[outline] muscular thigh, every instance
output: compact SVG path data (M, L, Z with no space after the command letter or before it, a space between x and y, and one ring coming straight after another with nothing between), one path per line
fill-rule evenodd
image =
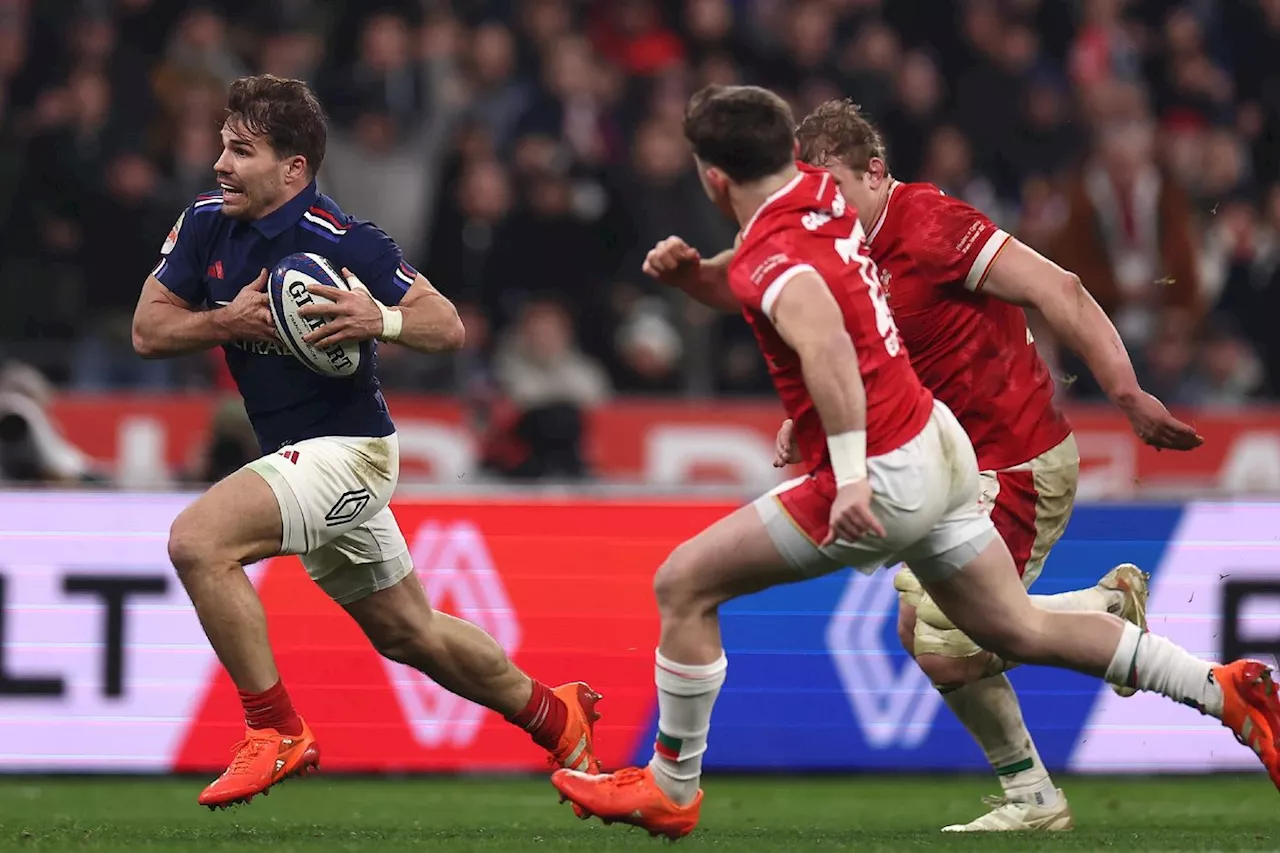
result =
M423 632L433 613L423 585L415 573L410 572L397 582L342 605L369 638L377 644L393 644Z
M281 548L282 536L281 518L274 493L260 476L247 469L241 469L221 480L181 512L171 529L170 550L179 562L184 555L199 554L204 558L248 564L278 554Z
M768 523L754 505L747 505L719 520L676 548L660 570L657 585L660 598L665 584L678 584L684 588L695 588L703 595L721 602L783 584L803 580L808 576L794 568L774 541Z

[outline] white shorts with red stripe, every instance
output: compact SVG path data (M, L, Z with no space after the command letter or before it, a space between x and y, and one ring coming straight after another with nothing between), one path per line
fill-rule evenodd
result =
M885 537L869 535L851 543L841 540L824 548L820 546L828 534L830 510L837 490L829 467L788 482L753 502L775 546L788 563L803 574L816 576L849 566L867 573L908 560L926 577L939 580L959 570L983 549L996 534L990 516L980 506L980 479L973 448L966 433L946 406L935 399L933 411L924 429L905 445L885 455L868 458L867 466L873 493L872 510L887 532Z

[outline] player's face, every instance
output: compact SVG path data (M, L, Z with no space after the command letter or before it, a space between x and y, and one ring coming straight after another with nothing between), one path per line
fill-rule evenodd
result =
M874 170L855 170L837 158L832 158L823 166L834 176L841 193L847 201L855 206L861 218L874 215L878 208L877 189L879 182L875 181ZM864 228L868 224L864 221Z
M258 219L277 208L284 195L285 185L294 158L281 159L276 154L267 139L249 132L237 123L228 120L221 132L223 149L214 167L223 195L223 212L230 217L245 220Z

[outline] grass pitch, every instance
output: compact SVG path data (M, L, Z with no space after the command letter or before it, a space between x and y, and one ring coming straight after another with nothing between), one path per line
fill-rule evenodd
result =
M289 783L244 807L214 814L194 803L205 779L0 778L0 851L15 853L173 851L177 853L339 853L441 850L455 851L666 850L666 843L632 828L577 821L545 779L418 778L414 779L319 777ZM789 853L813 850L904 851L916 850L1027 851L1049 850L1198 851L1280 851L1277 793L1264 777L1059 778L1070 798L1078 827L1073 833L961 836L938 833L940 825L972 819L983 810L980 797L998 787L992 779L965 777L710 777L700 829L679 843L678 851L705 849Z

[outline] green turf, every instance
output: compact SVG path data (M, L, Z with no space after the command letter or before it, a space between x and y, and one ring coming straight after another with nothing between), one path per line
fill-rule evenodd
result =
M120 851L331 853L342 851L658 850L666 845L633 828L578 822L544 779L356 779L319 776L285 785L269 797L232 811L212 813L193 803L204 779L88 779L0 778L0 851ZM786 853L811 850L991 850L1256 851L1280 849L1280 831L1275 831L1277 794L1264 777L1130 779L1066 778L1078 829L1049 836L959 836L939 834L938 826L975 817L981 810L979 798L993 787L986 779L874 777L853 778L710 778L700 828L676 848Z

